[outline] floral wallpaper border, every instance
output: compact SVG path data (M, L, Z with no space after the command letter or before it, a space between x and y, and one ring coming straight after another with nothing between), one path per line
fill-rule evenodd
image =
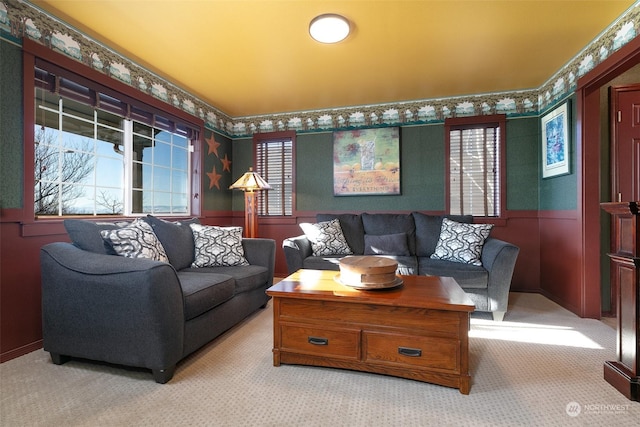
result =
M635 4L538 89L435 99L426 99L407 102L370 105L333 109L295 112L271 115L232 117L136 64L123 56L83 34L28 2L20 0L5 0L0 3L0 37L19 44L25 36L42 44L202 119L208 129L217 131L232 138L246 137L255 133L288 130L303 132L329 131L350 128L440 123L447 118L505 113L509 117L536 116L551 108L575 90L578 79L638 35L640 2Z

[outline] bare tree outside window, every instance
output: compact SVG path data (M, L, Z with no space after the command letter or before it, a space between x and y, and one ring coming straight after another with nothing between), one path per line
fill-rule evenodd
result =
M36 127L34 154L35 162L35 215L50 215L69 214L75 200L84 196L83 186L77 185L93 173L92 155L87 151L88 143L76 149L58 146L56 139L56 131L43 127Z
M114 197L106 191L100 191L96 198L96 205L105 208L108 214L112 214L113 215L122 213L123 209L123 204L120 198Z

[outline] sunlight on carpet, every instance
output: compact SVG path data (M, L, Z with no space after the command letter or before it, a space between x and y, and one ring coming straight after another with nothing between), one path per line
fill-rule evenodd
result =
M472 328L469 333L469 338L477 338L543 344L575 347L597 349L602 349L603 347L586 336L584 334L569 327L542 325L528 323L508 322L496 322L488 320L478 319L471 320Z

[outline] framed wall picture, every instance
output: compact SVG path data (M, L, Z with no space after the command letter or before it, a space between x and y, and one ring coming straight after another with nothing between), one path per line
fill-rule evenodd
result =
M399 127L378 128L339 131L333 132L333 156L334 196L365 195L400 195L400 146Z
M542 178L548 178L570 173L570 145L568 127L568 102L565 103L543 116L541 120L542 142Z

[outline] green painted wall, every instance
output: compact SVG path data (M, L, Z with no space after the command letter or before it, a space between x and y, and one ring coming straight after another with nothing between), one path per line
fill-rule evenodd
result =
M23 207L23 135L22 76L22 59L21 48L0 39L0 207L4 209L18 209Z
M223 159L233 160L233 145L231 139L227 137L209 130L205 130L202 148L202 165L203 169L202 174L202 206L203 210L216 211L227 211L232 210L232 195L228 188L235 181L233 173L224 169ZM216 182L207 174L214 174L221 175ZM209 143L213 141L218 144L214 151L210 147ZM230 166L232 172L234 169L233 161Z
M539 173L540 150L537 145L539 130L539 122L538 118L508 120L506 132L507 138L506 152L507 178L506 192L507 196L506 205L507 210L537 210L539 197L537 184Z
M296 183L297 211L439 211L445 209L444 183L445 179L444 124L401 127L401 196L333 196L333 145L331 132L304 134L297 135L296 154ZM538 191L539 171L539 118L508 119L506 152L507 160L507 210L537 210L539 201ZM238 175L252 164L252 141L248 139L234 140L234 174ZM234 197L233 209L243 209L241 197Z
M361 211L400 210L444 210L444 129L443 125L427 125L401 128L400 141L401 195L373 196L333 196L333 146L332 133L302 134L297 136L296 149L296 185L297 209L301 211L316 210L357 210Z
M253 167L254 162L253 147L253 142L251 138L245 138L243 139L237 139L233 141L233 158L232 171L233 181L228 185L230 185L241 176L244 172L248 171L249 167ZM242 191L237 190L232 192L232 210L236 211L240 211L244 210L244 196Z

